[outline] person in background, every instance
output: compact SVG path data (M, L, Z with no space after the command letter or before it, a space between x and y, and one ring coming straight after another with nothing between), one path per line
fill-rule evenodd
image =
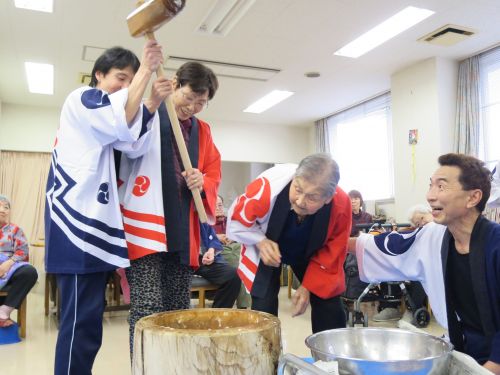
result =
M352 222L351 237L356 237L360 234L360 229L356 228L356 224L369 224L373 222L372 215L364 211L364 202L361 193L356 190L352 190L347 194L351 197L352 211ZM399 310L399 302L390 300L381 299L379 302L379 312L373 316L373 320L378 322L399 320L402 315ZM368 284L361 281L357 272L357 263L356 258L353 254L348 254L346 260L345 269L348 270L350 275L355 273L357 279L354 283L352 276L349 280L349 292L355 289L357 295L361 294ZM392 297L394 286L387 283L380 283L380 285L371 289L370 294L383 296ZM353 273L354 267L356 268L356 272Z
M218 239L213 227L206 223L202 223L200 229L201 231L200 266L195 272L195 274L201 276L210 282L219 286L215 294L212 306L214 308L232 308L240 292L241 282L236 269L227 263L222 256L223 245Z
M347 254L344 264L344 269L346 277L346 290L343 296L347 299L343 301L350 307L352 306L352 301L358 298L368 285L369 284L363 282L359 279L359 275L356 256L353 254ZM372 224L372 215L364 211L364 202L361 193L357 190L351 190L348 194L351 200L352 212L352 225L350 237L357 237L361 230L355 226L358 224ZM370 291L376 295L377 295L379 291L377 287L375 287Z
M229 239L226 235L226 227L227 219L222 196L218 194L217 198L216 211L216 222L213 227L219 240L223 244L223 249L221 254L223 259L231 266L237 268L238 266L241 254L241 244ZM245 309L251 306L250 296L241 282L240 283L240 291L236 301L238 309Z
M178 69L173 80L174 91L172 97L174 107L193 168L189 170L184 169L165 104L159 107L160 123L153 130L157 140L148 152L138 159L132 159L122 156L120 168L120 191L128 250L131 265L126 271L130 289L131 306L129 319L130 329L130 349L132 355L135 323L143 317L155 313L190 308L191 282L194 270L199 267L200 237L200 221L194 205L192 190L199 190L210 223L214 224L217 192L221 177L221 159L219 151L213 141L209 124L196 117L206 108L218 89L218 80L212 70L197 62L187 62Z
M392 232L374 236L363 234L349 242L349 250L357 253L361 277L364 281L403 280L420 280L428 296L436 320L444 327L448 329L450 340L456 350L464 352L495 374L500 374L500 243L500 224L490 221L481 215L490 196L491 184L491 174L482 161L467 155L451 153L439 157L439 167L431 176L427 199L432 211L433 221L409 233Z
M350 237L356 237L360 232L359 228L356 228L356 224L369 224L373 222L372 215L364 210L364 203L363 198L361 194L358 190L351 190L348 194L351 200L352 210L352 227Z
M79 88L70 93L64 103L48 176L45 213L45 260L46 272L55 274L60 297L59 329L55 353L55 375L91 375L94 361L102 341L102 322L105 305L105 289L109 272L121 267L129 267L123 223L118 197L115 168L114 150L118 149L134 158L148 150L152 136L150 129L158 119L157 108L172 91L172 82L163 77L154 81L149 98L143 101L144 93L154 73L163 60L161 47L155 40L145 42L141 62L134 53L121 47L106 49L93 65L90 86Z
M345 291L345 285L343 265L351 227L352 212L350 198L338 185L340 175L337 163L326 152L306 156L299 164L281 164L269 169L248 185L245 192L232 205L228 213L227 236L242 244L243 248L238 273L252 297L252 309L278 315L278 297L282 264L289 265L301 283L292 298L293 316L302 315L311 303L312 332L316 332L346 326L346 318L340 296Z
M430 206L426 204L417 204L409 209L408 214L408 218L411 224L414 228L418 228L422 227L426 224L433 221L432 210Z
M225 214L223 199L220 195L217 196L216 207L216 212L215 210L216 220L215 224L213 227L219 238L220 241L224 243L226 238L225 238L227 218ZM219 236L219 235L223 235L224 236Z
M36 283L38 276L36 269L27 262L29 250L28 242L22 229L15 224L10 222L11 205L9 199L3 195L0 195L0 289L9 288L8 296L0 297L0 328L11 326L14 322L11 320L10 315L14 309L18 309L24 299Z

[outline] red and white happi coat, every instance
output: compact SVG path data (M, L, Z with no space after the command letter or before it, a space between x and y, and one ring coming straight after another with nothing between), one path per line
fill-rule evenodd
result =
M260 261L259 253L256 244L265 239L270 217L275 206L277 196L290 182L293 178L297 168L297 164L281 164L267 170L247 186L245 193L237 198L228 211L227 237L242 244L242 250L238 272L247 290L251 292L253 287ZM302 284L309 291L322 298L330 298L341 294L345 289L345 278L343 268L352 219L350 197L338 186L332 201L332 207L325 230L325 241L309 260Z
M161 168L161 149L160 126L159 122L154 124L152 129L153 135L152 145L150 151L142 157L133 160L123 157L120 166L119 192L129 257L132 260L157 252L167 252L166 223L163 207L162 177ZM215 223L215 207L220 176L220 169L221 163L220 154L213 142L209 125L204 121L197 119L199 128L198 142L199 152L197 168L204 174L203 197L203 203L210 223ZM189 217L189 265L195 267L199 266L198 258L200 245L200 222L194 206L194 202L191 198Z

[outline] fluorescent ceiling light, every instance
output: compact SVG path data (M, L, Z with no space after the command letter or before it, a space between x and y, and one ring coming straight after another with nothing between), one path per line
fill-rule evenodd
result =
M27 9L37 11L52 13L53 11L53 0L15 0L15 6L18 8Z
M286 99L295 93L287 91L274 90L260 99L255 102L245 109L244 112L257 113L261 113L273 106Z
M53 95L54 66L50 64L45 64L29 62L25 62L25 67L29 90L32 93L44 94Z
M212 7L208 14L203 19L197 30L198 32L208 34L220 36L225 36L237 23L246 13L253 4L254 4L255 0L217 0Z
M434 12L426 9L409 6L359 37L335 52L334 55L356 58L362 55L378 46L397 35L408 29L432 15Z

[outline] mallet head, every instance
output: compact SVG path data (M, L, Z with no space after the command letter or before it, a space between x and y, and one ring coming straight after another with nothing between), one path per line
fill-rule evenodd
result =
M142 36L146 33L154 31L173 18L184 8L186 0L150 0L145 2L128 15L127 22L130 33L133 37L137 37Z

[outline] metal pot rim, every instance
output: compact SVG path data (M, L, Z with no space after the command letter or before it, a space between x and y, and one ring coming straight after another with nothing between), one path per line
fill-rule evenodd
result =
M398 334L408 334L426 336L433 340L441 342L446 346L448 350L439 355L424 357L417 359L387 360L374 360L370 359L369 361L375 363L393 363L416 362L426 361L438 358L449 356L453 349L453 345L439 337L423 332L415 332L401 329L393 328L363 327L349 327L347 328L341 328L318 332L309 336L305 340L305 344L312 352L316 352L323 355L352 361L367 361L366 358L351 357L343 355L337 355L317 349L312 347L309 342L316 337L327 334L329 332L336 331L334 332L342 331L363 330L391 332L395 332Z

